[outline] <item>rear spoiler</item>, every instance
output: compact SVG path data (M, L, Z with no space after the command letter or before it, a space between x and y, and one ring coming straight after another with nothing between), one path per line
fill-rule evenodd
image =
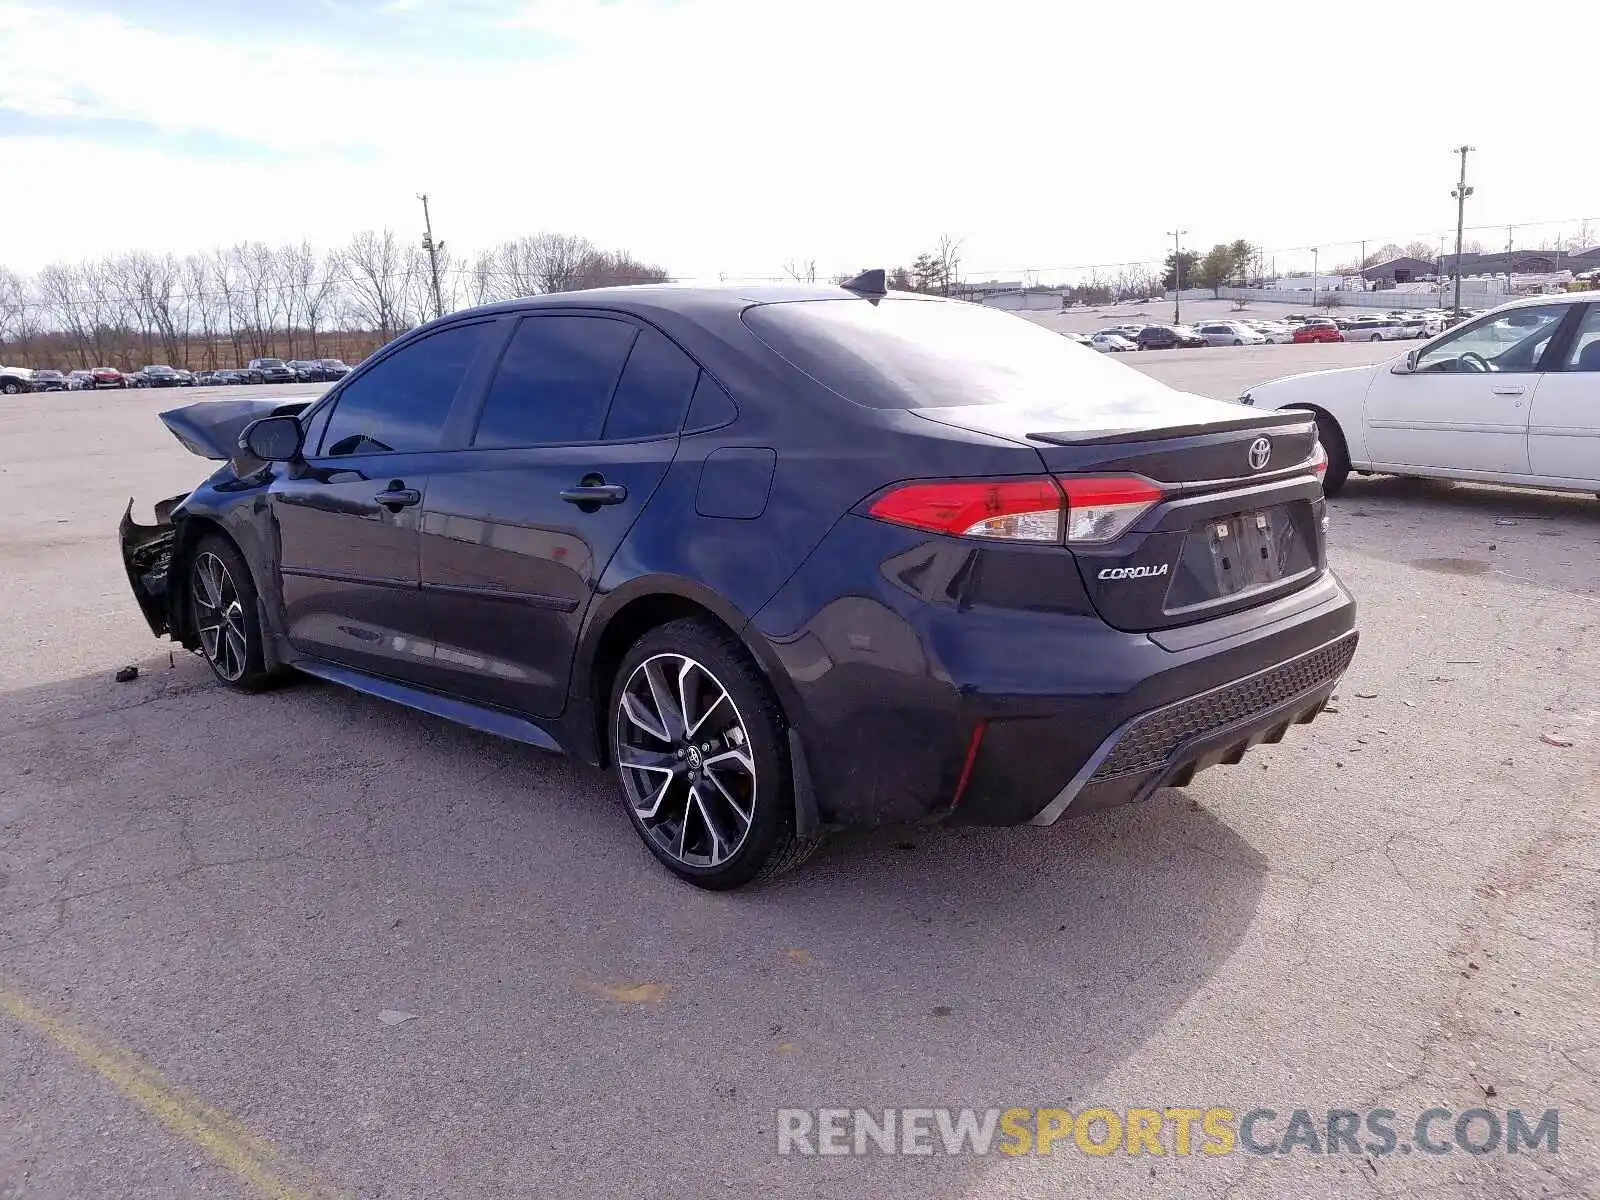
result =
M1251 413L1235 418L1149 428L1143 426L1125 429L1103 429L1057 432L1031 432L1026 435L1030 439L1063 446L1089 446L1113 442L1135 442L1250 430L1290 430L1304 427L1314 420L1312 413L1293 410Z
M256 420L269 416L298 414L314 403L313 399L286 402L268 399L246 399L199 402L158 414L160 419L184 447L202 458L230 462L238 453L238 438L245 428Z

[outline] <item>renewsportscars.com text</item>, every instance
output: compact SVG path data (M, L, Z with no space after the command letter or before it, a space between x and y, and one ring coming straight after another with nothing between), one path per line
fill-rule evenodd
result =
M1058 1152L1110 1155L1345 1154L1359 1155L1424 1154L1558 1153L1559 1109L1541 1111L1429 1108L1408 1119L1388 1108L1326 1110L1253 1108L1239 1112L1229 1107L1135 1107L1119 1110L1096 1106L1075 1111L1063 1108L856 1108L778 1109L776 1122L777 1152L786 1156L905 1155L1047 1155Z

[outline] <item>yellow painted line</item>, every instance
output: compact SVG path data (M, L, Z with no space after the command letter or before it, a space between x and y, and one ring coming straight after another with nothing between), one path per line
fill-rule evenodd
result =
M329 1200L347 1195L318 1180L306 1167L226 1113L164 1079L157 1069L133 1052L103 1036L91 1036L78 1025L41 1008L10 989L0 986L0 1011L37 1032L90 1068L169 1130L197 1146L242 1182L271 1200Z

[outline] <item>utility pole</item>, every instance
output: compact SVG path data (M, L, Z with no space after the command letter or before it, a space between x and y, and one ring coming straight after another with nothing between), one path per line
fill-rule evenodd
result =
M443 317L443 306L437 254L444 249L444 243L434 241L431 229L431 219L429 211L429 199L427 194L418 194L424 210L425 232L422 245L429 256L433 297L435 304L435 319Z
M1173 324L1181 324L1180 309L1181 292L1183 288L1181 250L1181 237L1189 231L1179 229L1167 232L1174 238L1174 280L1175 284Z
M1506 294L1508 298L1513 294L1512 275L1513 268L1512 259L1514 225L1507 224L1507 256L1506 267L1507 285Z
M1312 247L1313 261L1312 286L1311 291L1312 309L1317 306L1318 263L1319 253L1319 247Z
M1460 172L1457 188L1450 194L1458 201L1458 218L1456 236L1456 255L1454 267L1454 310L1458 314L1461 306L1462 260L1464 226L1464 209L1465 201L1475 190L1466 184L1466 167L1467 155L1476 148L1463 144L1454 150L1460 157Z

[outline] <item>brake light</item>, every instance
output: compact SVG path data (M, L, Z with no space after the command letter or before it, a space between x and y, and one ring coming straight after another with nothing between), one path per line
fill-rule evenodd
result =
M897 487L876 500L868 511L872 517L906 526L951 535L1075 545L1104 543L1116 539L1164 496L1159 486L1138 477L1064 477L1048 480L918 482Z
M1311 462L1312 468L1319 480L1325 477L1328 466L1328 455L1318 439L1314 444Z
M1066 544L1098 544L1113 540L1125 532L1149 509L1161 500L1163 493L1159 487L1144 479L1133 477L1093 477L1079 478L1063 476L1056 478L1067 498Z
M1048 479L1000 481L949 481L906 484L887 493L871 504L870 515L900 525L959 536L1060 543L1061 537L1062 496L1055 483Z

